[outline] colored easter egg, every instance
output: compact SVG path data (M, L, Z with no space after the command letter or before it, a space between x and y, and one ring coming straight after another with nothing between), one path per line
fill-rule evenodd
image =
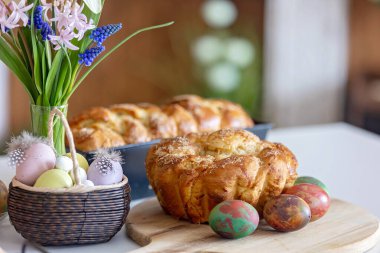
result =
M298 177L294 184L294 185L303 184L301 183L306 183L316 185L323 189L328 195L330 195L329 191L326 185L318 179L313 177L307 176L301 176L303 177Z
M71 178L68 173L62 170L58 169L53 169L45 172L38 178L34 186L34 187L38 187L43 188L41 187L50 188L68 188L73 186L73 182Z
M56 169L60 169L68 173L69 172L73 169L73 162L70 157L64 156L59 156L58 158L57 156L55 167Z
M81 183L82 183L87 180L87 174L85 170L83 168L79 167L78 166L79 176ZM74 172L74 170L71 170L69 173L74 183L75 181L76 183Z
M0 183L0 219L2 218L5 212L7 212L7 203L8 191L6 186L1 180Z
M123 180L123 172L121 164L119 162L108 159L105 157L99 157L92 162L88 170L87 177L87 179L91 181L96 185L110 185L114 184L119 183Z
M55 153L51 147L43 143L35 143L25 150L19 149L14 151L10 154L11 164L13 158L18 160L16 167L16 179L21 182L27 185L32 186L36 181L39 176L46 171L50 169L54 168L56 160Z
M86 180L82 182L83 185L91 187L95 186L93 182L89 180Z
M232 239L242 238L251 234L255 231L258 225L259 221L259 216L255 208L249 204L243 201L237 200L228 200L222 202L214 207L210 213L208 221L210 226L216 233L225 238Z
M305 201L299 197L293 195L283 194L270 200L266 203L264 207L263 214L265 220L268 224L270 226L276 230L282 232L290 232L298 230L306 226L309 222L311 218L311 211L309 207Z
M76 153L77 161L78 159L79 167L80 167L87 171L89 167L88 161L85 158L85 157L80 154ZM68 153L65 155L71 159L71 153Z
M285 191L286 194L294 195L299 197L303 199L309 205L311 212L311 221L317 220L324 216L328 210L330 205L330 199L328 194L321 188L315 185L311 184L305 184L301 184L295 185Z

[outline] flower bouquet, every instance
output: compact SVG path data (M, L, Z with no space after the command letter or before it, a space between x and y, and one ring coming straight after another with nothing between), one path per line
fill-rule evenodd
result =
M98 58L105 50L104 41L122 28L122 24L114 24L98 27L99 20L105 0L11 0L0 0L0 59L17 77L23 85L30 98L33 134L40 136L47 136L48 131L47 124L51 110L57 108L67 114L67 105L71 96L95 67L116 50L134 36L142 32L171 25L173 22L162 24L141 29L131 34L102 56ZM56 120L54 127L54 141L57 152L61 154L65 152L64 137L64 129L60 121Z

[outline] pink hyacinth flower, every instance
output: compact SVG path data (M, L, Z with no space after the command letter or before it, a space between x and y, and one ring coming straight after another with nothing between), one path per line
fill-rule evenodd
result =
M2 33L6 33L7 29L12 29L19 26L18 25L18 24L13 22L14 20L15 19L9 16L8 15L8 10L6 6L4 5L2 1L0 1L0 28Z
M60 11L60 9L56 7L54 7L55 17L50 20L56 22L58 30L69 27L71 20L70 13L71 15L71 10L69 5L65 5L62 11Z
M9 18L13 21L11 22L16 25L21 19L23 23L23 26L26 26L28 22L29 18L26 12L33 8L33 4L27 5L26 7L26 0L21 0L18 4L14 1L11 2L11 4L10 8L12 11L12 12Z
M71 14L71 21L70 26L74 32L76 29L76 32L75 37L79 39L78 40L82 39L86 31L95 28L91 19L89 23L87 23L87 18L82 12L84 8L84 3L81 7L79 4L75 3L72 9Z
M51 11L53 6L52 3L45 2L47 1L45 0L41 0L42 12L43 10L45 20L48 21L50 21L48 14L50 10Z
M62 46L64 46L72 50L78 50L79 48L74 45L70 42L74 37L75 35L71 30L67 29L62 29L64 30L61 30L59 35L58 36L54 35L49 35L49 37L51 41L51 43L55 45L55 50L58 50L62 48Z

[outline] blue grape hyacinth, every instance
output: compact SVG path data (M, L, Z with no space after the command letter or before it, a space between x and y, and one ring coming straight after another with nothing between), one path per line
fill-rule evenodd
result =
M87 49L84 53L80 54L79 55L79 64L83 64L87 66L91 66L93 62L105 49L105 47L101 45L91 48Z
M49 37L49 35L54 35L54 32L49 24L43 20L43 16L42 12L43 10L42 6L37 6L35 9L33 17L35 29L41 30L41 34L43 41L50 40Z
M97 28L92 31L89 38L98 43L99 46L102 45L105 40L109 37L117 32L122 28L122 24L121 23L117 24L112 24L100 27Z
M33 19L34 21L34 27L37 29L42 29L44 23L45 23L43 19L42 12L43 9L42 6L37 6L34 11Z
M49 35L54 35L54 33L51 27L48 23L44 22L41 29L41 34L43 41L50 40Z

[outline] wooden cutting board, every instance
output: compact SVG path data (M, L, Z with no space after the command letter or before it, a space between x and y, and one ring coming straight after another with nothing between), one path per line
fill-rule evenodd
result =
M332 201L329 212L321 219L309 224L304 228L298 231L289 233L282 233L270 230L268 227L262 226L251 235L242 239L234 240L224 239L215 234L208 225L199 225L177 220L163 212L156 198L153 198L139 204L132 209L127 219L127 233L130 238L143 247L131 252L165 252L169 253L176 252L259 252L279 252L283 253L294 252L340 252L351 253L364 252L374 247L380 238L379 219L357 206L336 199Z

